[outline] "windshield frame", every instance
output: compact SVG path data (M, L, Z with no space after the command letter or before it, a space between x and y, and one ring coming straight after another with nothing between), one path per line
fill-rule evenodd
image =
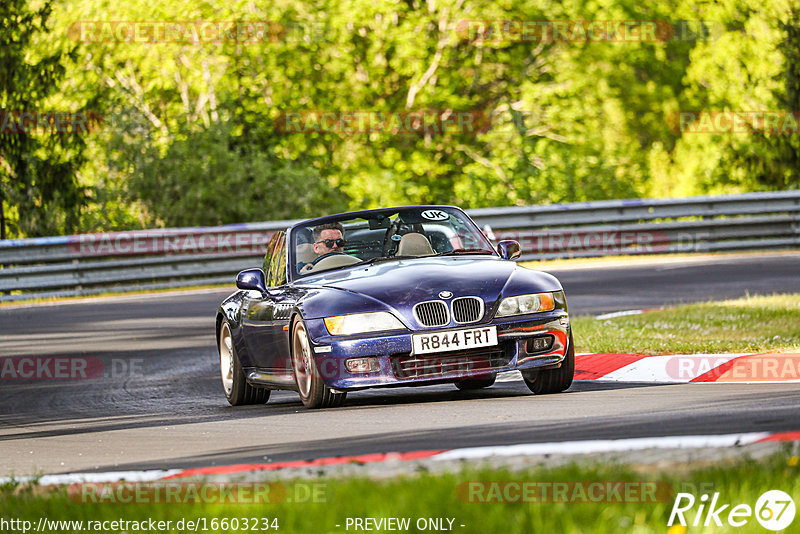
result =
M491 252L491 256L499 257L499 254L491 242L484 233L464 210L456 206L442 205L410 205L340 213L312 219L301 221L288 228L286 239L288 256L289 261L287 267L290 282L294 282L322 274L334 272L342 269L364 265L363 263L348 265L329 270L302 275L296 272L296 246L295 241L296 233L302 228L319 225L343 219L349 219L366 218L383 213L393 214L399 211L413 209L441 209L457 211L463 216L464 222L470 226L485 246L487 253ZM437 256L421 256L418 258L431 258ZM417 258L404 258L408 260Z

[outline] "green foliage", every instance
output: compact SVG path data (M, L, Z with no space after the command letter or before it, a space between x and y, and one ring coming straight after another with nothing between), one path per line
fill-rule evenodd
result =
M136 199L146 207L152 220L170 226L200 226L255 219L286 219L294 217L311 217L327 210L345 207L341 195L331 188L314 167L283 160L271 154L258 144L232 136L228 123L214 123L209 129L192 132L170 144L163 156L145 146L129 145L119 149L120 159L138 147L142 156L136 159L127 184L137 195Z
M51 15L52 2L47 2L35 9L28 8L26 0L8 0L0 4L0 110L3 115L3 125L0 131L0 234L5 234L8 226L8 236L59 234L76 230L79 226L80 211L85 202L85 192L78 179L78 173L83 161L84 142L80 137L66 132L50 135L24 129L19 126L24 114L47 113L48 96L54 93L64 75L69 54L68 50L48 51L37 45L36 36L48 32L47 22Z
M789 15L792 2L783 0L724 0L711 3L695 2L703 8L703 17L718 23L723 31L716 32L713 38L701 41L690 51L690 61L684 81L686 89L682 109L693 110L756 111L790 109L797 112L796 103L780 102L786 77L797 61L796 51L787 40L790 33L798 29L798 21ZM797 134L770 137L758 132L705 134L685 133L678 141L664 172L654 186L659 193L677 192L682 195L792 188L792 182L775 176L785 172L793 157L797 158Z
M3 183L6 210L14 214L14 235L219 223L299 217L388 204L437 202L476 207L797 187L798 136L687 133L676 130L669 117L681 110L798 110L798 19L787 0L670 0L647 7L633 0L519 2L356 0L314 2L251 0L178 4L143 2L110 3L104 0L57 0L50 34L36 30L44 23L2 26L6 40L21 32L39 37L13 40L25 44L2 50L5 66L24 59L49 80L49 104L65 109L93 109L105 118L102 129L77 138L41 137L35 146L18 147L16 168L31 168L36 177L11 184L7 170ZM275 125L284 112L355 112L468 111L486 116L486 129L437 133L320 131L285 133ZM84 21L239 21L271 21L265 38L257 42L135 42L76 23ZM496 21L660 21L657 39L602 40L517 39L468 31L465 22ZM12 0L1 7L9 15L24 17L36 0ZM10 98L30 98L24 83L3 81ZM49 149L66 141L71 151ZM35 103L9 100L2 107Z
M733 163L740 163L745 169L749 187L753 189L763 189L767 190L800 188L800 135L774 134L755 132L751 143L742 143L733 154ZM777 23L784 38L778 45L778 49L786 60L781 76L783 80L783 87L774 91L779 110L795 114L796 120L800 121L800 60L800 9L796 5L790 12L788 18Z

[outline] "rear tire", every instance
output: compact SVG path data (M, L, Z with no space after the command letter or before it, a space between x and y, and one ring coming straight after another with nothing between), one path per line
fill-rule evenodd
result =
M571 331L568 340L568 347L565 358L562 362L560 368L545 370L526 370L522 371L523 378L527 387L535 394L550 394L566 391L571 385L573 380L575 360L572 334Z
M233 345L230 329L227 321L223 319L219 339L220 369L223 387L227 400L232 406L264 404L268 401L271 391L267 389L257 388L247 383L244 373Z
M324 384L315 362L305 326L301 319L294 323L292 338L292 364L299 395L305 407L311 409L337 407L342 405L346 397L346 392L340 393L335 392Z
M491 386L495 383L497 376L496 372L487 375L468 379L459 380L454 383L457 388L463 391L483 389Z

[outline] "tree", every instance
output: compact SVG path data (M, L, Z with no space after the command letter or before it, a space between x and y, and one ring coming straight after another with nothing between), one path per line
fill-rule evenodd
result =
M733 157L734 163L741 163L748 171L752 189L776 190L800 188L800 131L795 128L789 131L777 132L757 131L753 132L753 142L737 147ZM800 46L800 8L793 7L785 20L779 22L779 27L784 36L778 47L784 58L783 81L782 87L774 93L775 99L783 113L794 114L794 124L800 121Z
M64 62L69 59L70 53L60 50L48 53L35 45L36 35L48 33L47 23L52 7L51 0L38 9L29 9L27 0L6 0L0 4L0 109L3 113L0 133L0 227L11 236L49 235L75 231L79 223L80 211L86 200L85 191L78 183L77 174L84 161L83 152L84 142L81 135L62 130L72 128L54 122L86 118L67 114L71 110L58 110L59 116L48 115L48 97L56 91L65 72Z
M475 207L651 196L669 196L797 187L798 136L689 132L674 129L669 118L681 110L800 109L798 14L788 17L790 0L666 0L650 6L636 0L541 0L537 2L482 2L475 0L320 0L316 2L252 0L174 4L135 1L75 0L54 3L52 33L43 28L50 8L23 15L25 0L11 0L0 7L4 17L0 46L3 108L13 109L43 108L47 102L78 110L91 105L105 116L104 127L93 136L4 135L0 155L0 219L11 218L15 235L73 231L110 231L144 227L223 223L297 217L379 205L433 202ZM353 131L335 128L289 132L278 127L282 116L325 111L397 114L438 111L443 118L462 111L481 115L482 128L433 132ZM188 37L197 21L236 21L238 31L259 20L272 24L263 39L207 39L127 40L124 23L108 32L98 30L103 21L181 21ZM545 39L521 38L501 21L551 23L608 22L612 35L630 21L659 28L657 35L645 38L586 37L555 38L552 23ZM88 21L88 39L74 29L75 21Z

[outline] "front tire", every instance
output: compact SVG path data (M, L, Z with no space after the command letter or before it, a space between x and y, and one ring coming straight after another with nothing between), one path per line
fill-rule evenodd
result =
M310 409L334 407L341 406L346 398L346 393L337 393L324 384L314 360L307 332L302 320L298 320L294 325L292 339L292 364L295 376L295 380L300 397L305 407Z
M550 394L566 391L571 385L573 380L575 360L572 334L571 331L568 340L568 348L564 360L559 368L546 370L523 370L522 375L526 385L534 394Z
M220 369L223 388L228 402L233 406L260 404L264 404L268 401L271 391L267 389L256 388L247 383L244 373L233 345L230 328L227 321L223 319L219 339Z

